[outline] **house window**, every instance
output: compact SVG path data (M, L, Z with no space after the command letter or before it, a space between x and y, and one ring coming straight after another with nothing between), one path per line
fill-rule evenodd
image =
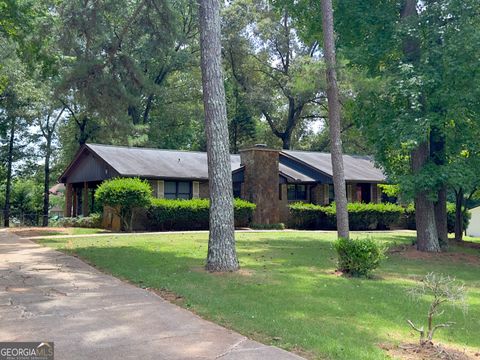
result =
M192 199L191 182L179 181L164 181L164 197L167 199Z
M333 184L329 184L328 187L328 193L329 203L331 203L335 201L335 197L334 186Z
M302 200L306 200L307 198L307 192L306 185L298 184L288 184L287 189L287 198L289 201Z

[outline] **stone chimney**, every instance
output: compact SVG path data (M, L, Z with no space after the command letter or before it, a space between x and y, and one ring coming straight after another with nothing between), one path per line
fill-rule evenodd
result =
M279 199L279 150L269 149L264 145L260 144L240 151L241 163L245 168L244 172L243 195L245 199L254 203L257 205L253 219L253 223L262 224L271 224L280 222Z

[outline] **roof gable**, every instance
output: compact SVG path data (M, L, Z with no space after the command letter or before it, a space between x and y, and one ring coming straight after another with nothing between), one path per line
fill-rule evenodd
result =
M117 171L101 158L97 157L87 146L83 146L77 153L74 159L60 177L59 182L66 182L68 178L68 183L75 183L87 181L102 181L109 178L114 177L119 175Z
M346 181L371 182L383 182L387 180L381 169L376 168L371 158L362 156L343 155L344 168ZM303 151L282 150L282 153L286 155L290 158L294 159L308 166L312 167L318 171L332 177L333 175L331 159L330 153L313 152Z
M122 176L126 176L152 178L164 178L181 179L204 180L208 179L207 153L201 152L156 149L115 146L92 144L86 144L87 148L89 149L106 162ZM240 168L240 155L231 155L231 163L232 171Z

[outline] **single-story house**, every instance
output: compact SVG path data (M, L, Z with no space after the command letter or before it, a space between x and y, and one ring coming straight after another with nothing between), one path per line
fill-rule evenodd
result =
M471 214L471 218L468 226L466 230L467 235L469 236L476 237L480 237L480 206L479 206L469 210Z
M61 183L57 183L57 184L53 186L49 189L50 197L50 204L54 203L54 198L58 197L60 198L64 195L65 191L65 185ZM56 204L51 207L49 211L49 216L52 217L60 217L64 216L64 211L63 206L59 205L61 204L61 199L59 199L59 202L55 201ZM57 203L60 202L60 204Z
M66 201L65 216L88 215L93 208L95 188L104 180L117 177L137 177L147 180L152 186L154 196L159 198L176 199L205 198L209 197L207 155L203 152L169 150L90 144L86 144L78 152L73 160L58 180L66 186L65 197ZM284 222L288 216L288 203L299 201L325 205L334 200L331 157L329 153L269 149L261 145L239 151L239 155L231 155L232 184L234 196L257 203L253 222L266 224ZM375 167L371 157L344 155L344 165L348 202L381 202L381 192L377 185L386 181L383 171Z

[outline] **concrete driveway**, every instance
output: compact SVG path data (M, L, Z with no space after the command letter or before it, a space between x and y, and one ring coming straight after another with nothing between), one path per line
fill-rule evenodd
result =
M55 359L225 359L254 359L297 360L302 358L275 347L264 345L248 339L241 335L202 319L190 312L168 302L156 295L123 282L100 272L76 258L38 245L1 229L0 234L0 341L55 341Z

